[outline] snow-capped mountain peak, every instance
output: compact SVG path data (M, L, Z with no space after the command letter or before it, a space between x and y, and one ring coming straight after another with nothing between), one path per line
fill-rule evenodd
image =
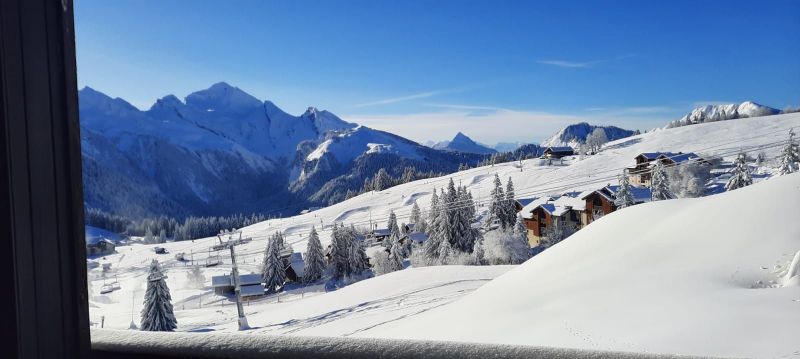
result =
M585 122L570 125L559 131L556 134L542 142L542 147L567 146L577 148L582 144L584 144L587 138L595 129L600 128L604 130L607 138L611 141L633 135L634 131L627 130L613 126L599 126L591 125Z
M670 128L709 122L722 121L743 118L755 117L772 115L780 113L779 110L750 101L746 101L739 104L725 104L707 105L695 108L689 113L678 120L669 123L665 128Z
M488 154L495 153L498 151L483 145L479 144L461 132L458 132L452 140L439 142L432 146L435 149L468 153L483 154Z
M237 87L232 86L224 82L219 82L206 89L189 94L186 98L186 104L202 110L229 110L237 112L242 111L246 111L262 105L261 101Z

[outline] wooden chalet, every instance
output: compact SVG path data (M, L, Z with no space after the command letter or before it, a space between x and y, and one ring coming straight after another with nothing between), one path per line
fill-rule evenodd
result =
M571 192L563 195L539 198L528 204L522 211L523 220L527 231L528 240L530 247L534 248L539 246L546 237L547 229L552 226L562 226L571 231L576 231L581 228L584 220L584 202L581 198L581 193L577 192Z
M635 157L635 166L626 168L629 181L632 185L643 186L649 186L652 178L652 167L655 161L659 161L668 166L683 163L689 161L695 161L702 164L708 164L709 162L698 155L694 153L672 152L649 152L645 153L641 153Z
M581 197L585 201L584 210L584 216L585 220L583 226L587 225L605 215L609 214L617 209L617 205L614 203L619 186L613 186L609 185L597 190L591 191ZM631 193L636 204L650 201L651 197L651 192L649 188L631 186Z
M559 159L563 157L570 156L574 155L575 153L573 148L567 146L565 147L549 147L544 150L543 154L543 158L548 159Z

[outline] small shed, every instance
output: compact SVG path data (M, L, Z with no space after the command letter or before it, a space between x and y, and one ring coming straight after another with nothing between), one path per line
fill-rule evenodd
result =
M87 256L102 256L112 254L115 252L115 243L109 239L103 238L99 238L92 242L86 244Z

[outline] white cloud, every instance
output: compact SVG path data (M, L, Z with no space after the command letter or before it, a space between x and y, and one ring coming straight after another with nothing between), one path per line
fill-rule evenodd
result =
M628 129L647 129L664 126L673 116L665 116L652 113L630 113L626 115L610 113L597 113L578 115L490 108L486 106L472 106L452 105L446 110L406 114L378 115L362 115L354 114L342 117L343 119L381 130L397 134L421 143L431 140L451 139L459 130L477 141L484 143L511 142L540 142L564 127L579 122L586 122L597 125L613 125Z

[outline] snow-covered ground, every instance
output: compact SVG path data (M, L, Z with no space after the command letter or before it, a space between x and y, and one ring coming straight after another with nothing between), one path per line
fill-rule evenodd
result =
M279 298L271 296L244 306L254 333L408 337L639 351L742 356L797 355L796 333L800 330L800 288L795 287L750 289L760 279L764 288L777 278L775 265L786 266L800 246L799 216L800 176L772 179L735 192L693 200L677 200L638 206L604 217L550 250L491 282L512 267L434 267L410 269L366 280L327 294L322 285L290 290ZM614 182L624 167L631 166L637 153L654 151L695 152L710 159L719 155L729 161L740 151L763 146L768 158L777 156L790 128L800 128L800 113L694 125L652 132L612 142L598 155L550 166L537 159L471 169L443 177L417 181L360 196L307 214L262 222L243 229L243 235L254 240L236 248L242 273L257 272L268 235L281 230L295 251L304 252L307 233L314 224L324 245L328 242L333 221L367 227L372 221L384 225L392 209L401 223L407 221L414 201L426 210L432 189L444 187L450 179L467 186L484 211L495 173L505 180L512 177L519 198L593 188ZM166 269L180 330L234 331L236 306L206 289L187 288L185 266L173 258L179 251L203 264L217 238L163 244L170 254L155 255L152 245L121 246L104 260L112 263L112 270L104 275L100 268L91 269L90 315L95 323L103 316L106 328L127 328L132 318L138 323L148 261L157 257ZM203 269L206 277L229 272L229 259L223 253L221 266ZM103 283L118 280L122 289L106 295L97 294Z
M363 334L371 336L550 346L657 353L669 353L737 357L795 357L800 355L800 277L786 278L791 261L800 250L800 173L775 178L735 191L698 199L682 199L641 204L606 216L567 239L453 304L423 314L411 320L387 324Z

